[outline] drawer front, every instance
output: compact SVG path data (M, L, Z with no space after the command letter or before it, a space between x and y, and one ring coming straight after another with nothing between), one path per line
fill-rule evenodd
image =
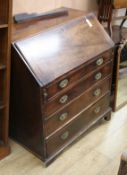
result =
M76 117L76 115L84 109L89 105L94 103L103 96L110 91L110 86L111 78L107 78L95 85L91 88L89 90L85 91L85 93L70 104L66 107L55 114L48 119L45 120L46 136L46 137L50 135L54 132L62 127L71 120Z
M83 66L78 70L73 72L73 71L69 74L71 75L66 75L62 77L61 77L59 81L55 82L47 87L47 90L48 98L50 98L60 92L64 89L65 89L76 82L90 72L91 72L96 69L103 65L110 60L111 60L112 56L111 51L107 51L109 52L106 52L94 59L94 61L90 62L84 66Z
M47 143L47 156L50 156L66 145L69 141L75 137L80 133L84 131L92 124L97 121L99 117L105 113L108 109L109 105L109 95L107 95L104 97L98 102L81 114L79 115L77 119L72 122L67 126L62 129L62 130L55 134L50 138L48 139L46 143Z
M110 62L103 67L96 71L92 73L86 78L82 80L82 81L77 84L72 88L68 90L61 95L57 97L56 97L50 101L45 104L45 115L49 116L50 115L58 110L63 107L75 98L79 96L80 94L85 93L83 92L92 86L96 83L103 79L109 75L111 74L112 66L112 62Z

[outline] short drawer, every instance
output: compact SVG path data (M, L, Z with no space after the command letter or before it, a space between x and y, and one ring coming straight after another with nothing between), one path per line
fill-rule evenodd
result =
M78 83L73 87L68 90L59 96L58 96L54 98L50 101L45 104L45 115L48 116L55 112L66 105L67 104L80 95L86 90L92 86L96 83L97 83L101 80L102 80L106 77L111 74L112 66L112 62L110 62L103 67L98 70L97 70L93 72L87 77Z
M84 112L78 116L79 117L61 130L55 134L50 138L47 141L47 155L50 156L56 152L63 147L75 137L78 135L80 135L80 132L83 132L89 128L89 126L96 122L107 110L108 112L109 102L109 95L107 95L104 97L98 102Z
M69 122L74 118L76 118L78 113L84 110L85 110L85 108L93 104L98 100L101 98L110 91L110 85L111 79L110 77L103 80L97 84L95 85L84 93L78 98L68 105L63 109L56 113L52 116L49 118L45 120L46 136L46 137L50 135L57 130L58 130L62 127L67 123Z
M51 84L50 84L46 87L48 96L47 95L48 99L60 92L64 89L65 89L70 86L71 86L77 81L85 76L90 72L91 72L96 69L102 66L107 62L112 59L112 53L113 52L109 51L107 52L106 52L92 60L91 62L87 63L78 69L71 72L70 73L70 74L65 75L60 78L60 79L55 81Z

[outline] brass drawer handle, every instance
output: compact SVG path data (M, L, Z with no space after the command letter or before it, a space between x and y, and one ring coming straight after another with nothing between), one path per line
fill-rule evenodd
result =
M99 66L103 64L104 63L104 59L103 58L99 58L96 62L97 65Z
M68 115L68 113L66 112L62 114L61 114L59 118L60 121L63 121L67 119Z
M59 101L61 105L62 104L65 104L68 100L68 95L65 95L61 97Z
M95 90L93 94L95 95L93 96L97 96L96 97L100 95L101 93L101 89L99 88Z
M100 80L102 77L102 73L100 72L95 75L95 80Z
M64 88L68 85L69 81L68 79L66 79L62 80L59 84L59 87L63 89Z
M69 136L69 131L67 131L60 136L60 137L62 140L66 140Z
M101 111L101 107L99 105L94 111L95 114L97 114Z

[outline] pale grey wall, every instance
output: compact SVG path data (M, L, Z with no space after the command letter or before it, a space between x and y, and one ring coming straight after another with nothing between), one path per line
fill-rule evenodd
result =
M83 10L88 11L95 11L97 7L96 0L13 0L13 14L24 12L42 12L53 9L58 7L65 6L69 7Z

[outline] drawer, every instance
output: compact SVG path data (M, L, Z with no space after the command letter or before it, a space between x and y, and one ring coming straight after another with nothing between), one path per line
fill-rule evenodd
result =
M71 86L80 79L84 77L87 74L100 67L101 66L102 66L107 62L112 59L112 52L110 51L108 51L97 57L88 63L84 63L86 64L84 65L78 69L71 72L70 74L62 76L61 78L53 83L46 87L48 96L47 97L48 99L60 92L64 89L65 89L70 86Z
M83 110L90 105L92 105L94 103L103 96L110 91L111 78L110 77L103 80L97 84L93 86L93 87L86 91L85 92L85 93L68 105L63 109L56 113L52 116L49 118L45 120L45 124L46 134L45 132L46 137L50 135L54 132L62 127L67 123L71 121L72 119L77 117L77 114Z
M78 83L73 87L68 90L59 96L58 96L54 98L50 101L45 104L45 115L49 116L50 115L58 110L63 107L70 102L75 98L80 95L86 90L92 86L96 83L103 79L109 75L111 74L112 66L112 62L109 62L109 63L97 70L93 72L87 77Z
M96 122L104 113L108 111L109 103L110 96L108 95L107 95L104 97L99 101L91 107L84 112L78 116L79 117L61 130L55 134L50 138L48 139L46 143L47 145L47 155L50 156L61 149L63 147L69 142L74 139L77 135L80 135L80 133L88 129L88 127Z

